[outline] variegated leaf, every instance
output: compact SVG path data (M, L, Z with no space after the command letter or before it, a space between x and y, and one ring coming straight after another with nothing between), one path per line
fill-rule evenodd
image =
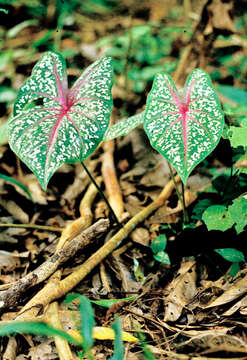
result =
M56 170L64 163L75 163L88 157L95 149L102 140L109 123L112 107L111 89L112 85L112 59L107 57L98 60L83 72L72 88L68 90L65 64L61 55L49 51L41 59L34 68L31 77L21 86L15 106L15 117L10 120L8 127L9 143L12 149L28 167L32 170L45 190L49 180ZM36 106L26 110L26 105L41 97L43 101L43 106Z
M117 123L108 128L106 132L103 140L105 141L114 139L120 136L124 136L126 135L132 130L143 123L144 113L144 112L138 113L140 114L135 115L123 120L121 120Z
M174 166L181 177L182 181L185 183L192 170L215 148L220 139L223 130L224 122L224 117L219 100L207 73L200 69L195 69L189 76L186 81L184 89L178 91L171 77L162 73L157 75L147 101L147 105L144 117L144 128L153 147L157 150Z

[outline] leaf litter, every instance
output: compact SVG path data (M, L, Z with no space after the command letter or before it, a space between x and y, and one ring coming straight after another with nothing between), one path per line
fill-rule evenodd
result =
M112 339L112 333L106 335L98 329L109 329L109 323L113 313L117 312L121 319L124 330L133 336L136 328L144 332L149 347L158 358L170 359L246 358L246 325L244 319L247 311L246 290L246 265L233 279L229 274L229 265L222 260L217 264L210 263L202 251L194 256L180 257L174 252L169 252L170 243L177 240L174 231L181 216L181 205L177 200L174 190L166 203L149 216L129 237L118 250L120 255L111 254L102 263L103 267L99 266L72 290L83 294L94 300L105 298L125 298L134 294L138 296L133 300L124 302L107 311L99 306L95 308L97 330L101 333L94 338ZM1 204L0 223L15 223L43 225L69 230L68 223L75 222L85 215L85 207L80 210L80 205L89 189L89 180L79 164L74 165L54 175L49 184L47 193L43 192L39 184L23 165L19 166L4 144L0 166L2 172L13 175L28 188L34 200L34 204L15 186L1 182ZM116 143L114 153L114 160L124 204L123 222L137 214L157 198L161 190L169 181L169 173L157 154L149 147L142 130L138 129ZM44 263L55 250L60 238L57 232L39 229L10 229L0 228L0 236L2 241L0 279L3 285L14 283ZM196 26L194 32L194 44L188 50L189 55L183 59L187 74L197 66L207 69L208 55L217 44L206 37L218 30L234 32L233 22L229 16L230 7L223 1L217 0L210 2L204 2L203 9L209 13L208 19L200 18L202 12L194 13L201 22L201 28ZM46 340L39 336L24 336L27 342L23 344L23 335L18 335L18 352L12 358L57 359L57 351L52 338ZM168 230L168 253L173 261L171 267L154 261L150 246L152 237ZM64 277L81 265L83 259L88 259L100 246L100 240L77 253L73 259L69 259L61 268ZM62 325L66 330L79 328L74 323L79 314L75 304L65 305L59 300L58 316ZM210 182L210 176L196 172L197 179L191 189L186 191L188 206L198 199L196 192ZM1 316L5 320L9 310L15 312L14 318L23 312L23 307L45 284L40 284L38 289L31 289L22 294L21 300ZM86 162L95 176L102 176L101 163L105 151L101 145ZM90 203L91 217L90 222L94 223L99 218L108 217L108 211L96 194L94 200ZM94 349L96 359L109 357L112 353L112 343L102 343L97 339ZM151 20L161 20L161 12L167 16L167 8L162 9L153 2L145 2ZM140 347L130 341L125 350L127 359L141 358ZM82 25L90 42L98 38L90 19L83 15L88 20ZM5 46L12 46L18 49L27 45L25 38L18 34L15 39L7 40ZM103 36L114 29L114 25L100 20L97 25L98 32ZM133 93L126 94L121 85L117 92L117 98L125 96L132 110ZM126 16L118 15L116 22L124 29L130 27ZM175 73L176 80L182 84L186 74L179 72L179 66ZM34 34L29 34L34 42L43 35L36 27ZM29 63L23 57L17 57L16 64L23 67ZM138 260L138 269L142 276L136 278L134 272L134 260ZM145 24L145 19L135 18L133 24ZM84 53L86 66L91 60L91 54ZM15 348L15 340L11 337L8 343ZM66 39L62 39L62 48L66 48ZM189 235L183 239L185 248ZM5 171L12 166L13 173ZM39 316L47 311L41 308ZM224 21L219 21L224 11ZM38 53L34 61L41 57ZM76 348L72 346L74 357ZM82 223L78 232L84 228ZM196 241L202 241L202 235ZM200 57L197 56L199 45ZM77 32L81 36L82 30Z

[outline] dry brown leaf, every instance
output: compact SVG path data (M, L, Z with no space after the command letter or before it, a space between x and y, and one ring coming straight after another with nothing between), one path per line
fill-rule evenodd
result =
M184 262L182 263L177 275L172 282L171 282L166 290L170 293L166 299L165 297L165 304L164 321L176 321L180 316L184 307L189 303L196 294L197 290L196 289L196 264L194 261Z
M245 313L246 315L247 301L247 296L246 296L243 298L235 304L229 309L222 314L224 316L229 316L233 314L237 311L240 310L240 313L244 315Z
M2 198L0 198L0 205L10 213L14 218L18 220L22 223L28 223L29 221L29 216L12 200L5 200Z
M147 229L139 227L140 228L137 228L132 232L130 236L133 241L140 244L144 246L149 246L150 238L149 231Z
M9 252L0 250L0 272L12 272L16 267L20 265L20 261L19 257Z
M213 27L217 29L223 30L227 30L232 32L236 32L236 30L233 22L229 14L229 13L233 8L233 2L231 1L226 3L221 1L222 0L213 0L209 7L208 8L210 16L210 20Z
M24 178L25 185L27 186L30 193L34 202L42 205L46 205L47 203L47 196L45 192L42 189L36 177L32 174L29 174L24 177Z
M237 281L233 284L220 296L212 302L206 306L204 307L206 308L210 308L216 306L222 305L230 302L236 299L240 296L247 292L247 276L246 274L243 278Z
M57 359L57 354L54 350L53 346L50 344L54 341L53 340L52 338L49 338L45 340L40 344L31 348L28 355L31 357L31 360L50 360Z

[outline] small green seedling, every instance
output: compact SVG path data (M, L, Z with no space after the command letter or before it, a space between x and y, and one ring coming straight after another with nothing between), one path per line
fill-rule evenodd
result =
M167 239L165 234L161 234L153 240L151 244L151 248L153 252L154 256L153 254L154 259L162 263L166 264L170 264L170 259L168 254L164 251L166 247L167 243Z
M243 253L240 251L234 248L225 248L221 249L215 249L215 253L216 252L220 255L226 260L232 263L232 265L230 271L230 275L233 277L238 273L240 269L239 264L241 262L245 262L245 258Z
M8 137L10 146L17 155L31 170L36 176L45 190L50 179L56 170L64 163L74 163L86 159L96 148L101 141L109 124L109 120L112 110L112 102L111 89L113 81L112 68L112 59L108 57L99 59L85 70L70 90L68 84L65 61L60 54L53 52L46 52L35 66L29 79L21 86L14 108L14 116L8 123ZM43 101L43 105L34 105L38 99Z

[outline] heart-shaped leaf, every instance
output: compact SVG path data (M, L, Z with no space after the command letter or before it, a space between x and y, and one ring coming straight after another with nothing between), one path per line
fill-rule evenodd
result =
M144 128L153 147L161 153L176 169L184 183L196 165L202 161L205 157L211 153L219 141L223 130L224 122L224 117L219 100L207 73L200 69L195 69L189 76L186 81L184 89L178 91L171 77L162 73L157 75L147 101L147 105L144 117Z
M65 62L61 55L53 52L46 52L35 66L30 77L20 88L14 111L15 117L10 120L8 128L9 143L12 149L18 156L33 172L39 180L43 188L46 189L48 181L57 169L64 163L75 163L88 157L95 149L102 140L109 123L112 107L111 89L113 80L112 69L112 59L108 57L99 59L85 70L70 90L68 88ZM44 105L31 107L33 101L41 98Z

